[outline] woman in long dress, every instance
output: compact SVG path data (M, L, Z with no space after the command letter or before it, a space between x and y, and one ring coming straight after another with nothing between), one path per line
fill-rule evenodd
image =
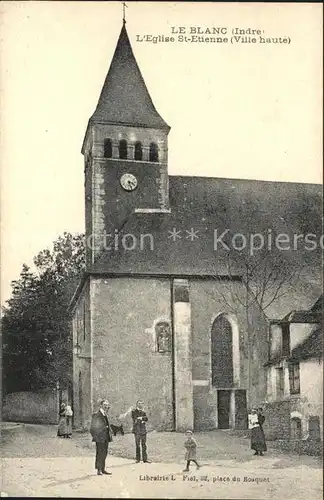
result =
M264 433L262 426L265 419L261 411L260 417L261 417L259 421L259 415L256 410L257 409L252 409L251 413L249 416L249 427L251 430L251 449L255 451L254 455L258 455L262 456L263 452L267 450Z
M262 436L263 442L263 451L267 451L265 436L263 428L263 423L264 425L265 418L263 414L263 409L261 408L259 408L257 412L258 418L258 420Z
M67 438L71 438L72 436L72 420L73 412L70 405L66 405L66 426L67 426L66 430Z
M62 403L60 407L59 414L59 421L57 435L58 437L62 437L66 438L68 434L67 423L66 411L66 407L65 403Z

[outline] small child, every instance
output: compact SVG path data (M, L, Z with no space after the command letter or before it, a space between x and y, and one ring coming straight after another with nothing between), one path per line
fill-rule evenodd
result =
M184 446L186 450L185 459L187 462L186 467L183 472L188 472L190 463L192 461L196 464L197 470L201 467L200 466L197 461L196 458L197 443L195 439L194 440L193 435L192 431L189 430L185 432L186 440Z

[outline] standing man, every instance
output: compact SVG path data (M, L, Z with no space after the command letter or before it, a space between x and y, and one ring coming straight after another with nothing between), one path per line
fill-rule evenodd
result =
M136 408L132 412L133 428L133 432L135 436L136 454L136 462L139 463L141 459L141 452L140 448L142 448L142 458L144 463L149 463L147 456L146 440L147 434L146 427L146 423L148 420L147 416L144 410L144 405L142 401L137 401Z
M100 407L98 412L93 414L91 423L90 432L92 437L92 441L96 442L96 454L95 467L97 470L97 475L103 475L101 474L111 475L111 472L105 471L105 461L107 456L108 450L108 443L112 441L111 432L107 415L108 411L110 407L108 400L100 400Z

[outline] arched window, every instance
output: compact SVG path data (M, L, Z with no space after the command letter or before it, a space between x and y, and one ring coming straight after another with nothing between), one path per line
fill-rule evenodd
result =
M230 388L234 386L233 367L233 337L231 324L225 315L221 314L215 320L212 326L211 335L211 357L212 379L212 385L221 388Z
M107 158L112 158L112 140L110 139L105 139L104 142L104 157Z
M134 159L141 162L143 154L142 153L142 143L140 142L136 142L135 144L135 148Z
M119 141L119 158L122 159L127 159L127 141L123 139Z
M296 417L291 419L291 438L294 439L301 439L302 428L301 425L301 419Z
M149 161L152 162L159 162L158 147L156 143L152 143L150 144L149 155Z
M156 351L162 353L171 351L171 331L170 324L166 321L160 321L155 325Z

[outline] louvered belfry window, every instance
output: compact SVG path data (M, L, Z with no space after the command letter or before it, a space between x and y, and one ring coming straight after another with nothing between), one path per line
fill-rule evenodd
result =
M104 157L107 158L112 158L112 140L110 139L105 139L104 142Z
M134 157L136 161L141 161L142 159L143 154L142 151L142 143L140 142L136 142L135 145L135 150Z
M152 143L150 144L149 155L149 161L152 162L159 162L158 147L156 143Z
M127 159L127 141L125 140L120 140L119 143L119 158L122 159Z

